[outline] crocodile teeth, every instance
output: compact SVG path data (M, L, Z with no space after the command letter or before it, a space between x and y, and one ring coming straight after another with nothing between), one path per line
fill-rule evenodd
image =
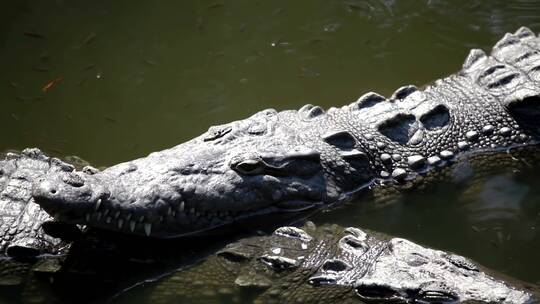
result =
M88 222L90 221L90 214L89 213L85 215L85 219L87 223Z
M108 215L106 214L108 214L110 210L109 209L105 209L103 212L103 215L106 216Z
M143 222L144 220L144 216L145 215L141 216L140 215L139 222Z
M117 223L117 225L118 229L122 229L124 221L122 220L124 219L119 219Z
M162 216L160 216L159 221L162 222L164 221L164 217Z
M173 208L169 207L168 206L167 215L171 215L172 213L172 209Z
M150 223L145 223L144 225L144 229L146 236L149 236L151 232L151 230L152 224Z
M109 224L111 222L112 218L111 217L107 217L106 219L106 223Z
M96 220L99 221L100 221L101 217L102 217L102 213L101 212L97 212L96 215Z
M116 219L119 217L120 213L120 211L117 211L114 216L115 220Z
M175 217L176 215L176 211L172 211L172 217Z
M131 220L130 223L129 222L131 232L134 232L136 224L137 223L133 220Z
M98 199L95 206L95 211L96 211L100 208L102 201L101 199Z
M179 206L178 209L180 212L183 212L185 208L185 204L184 201L182 201Z
M128 221L131 219L132 215L131 213L128 213L125 218L127 222Z

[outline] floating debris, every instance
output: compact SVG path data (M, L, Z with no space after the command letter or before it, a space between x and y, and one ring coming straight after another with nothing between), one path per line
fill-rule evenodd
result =
M154 61L149 59L144 59L143 62L151 66L155 66L158 64Z
M52 80L43 86L42 89L43 92L47 92L53 88L59 83L65 79L63 78L65 77L61 76L53 80Z
M325 26L323 28L325 32L334 32L341 27L341 24L339 23L333 23Z
M80 86L84 84L88 79L89 78L86 77L82 78L82 79L78 81L77 85Z
M45 53L39 56L39 58L40 60L45 62L50 60L51 56L48 54Z
M196 29L200 32L202 32L204 29L204 22L202 16L200 16L197 18L196 25Z
M278 39L272 42L271 41L271 45L272 47L285 46L290 45L290 43L286 41L284 41L280 38L278 38Z
M503 244L504 240L504 236L502 232L501 231L497 231L496 236L497 234L497 239L499 243L499 244Z
M109 116L104 116L105 119L110 122L115 123L117 122L117 120Z
M247 25L244 23L243 22L240 26L239 31L241 32L245 32Z
M82 69L86 71L87 70L93 69L96 65L94 64L90 64L86 66Z
M57 148L44 147L46 148L43 148L47 151L48 151L59 154L64 154L62 150Z
M96 37L97 36L95 32L91 32L84 40L82 45L87 45L94 41Z
M276 15L280 14L286 10L283 8L279 8L275 10L272 12L272 15Z
M38 67L33 67L33 70L39 72L48 72L49 70L50 69L46 67L42 67L36 66Z
M297 76L300 77L317 77L321 74L315 71L310 70L306 68L302 67L302 69L301 67L302 73Z
M38 38L41 39L45 38L45 36L41 34L34 32L26 31L22 33L24 34L24 35L28 37L34 38Z
M222 7L224 6L224 3L214 3L209 5L205 8L208 10L210 10Z
M33 97L16 96L15 96L16 99L20 101L30 101L34 100Z
M346 5L349 11L354 11L363 10L367 9L365 7L359 4L350 2L348 3L346 3Z
M11 112L11 116L14 120L19 121L20 120L18 116L16 114L12 113Z
M10 83L9 81L9 85L13 88L17 88L18 86L19 85L15 82L11 81Z
M313 44L319 43L324 41L324 39L322 38L312 38L308 40L308 43Z
M16 99L20 101L28 102L29 101L34 101L41 100L44 98L42 97L35 97L19 96L15 96Z

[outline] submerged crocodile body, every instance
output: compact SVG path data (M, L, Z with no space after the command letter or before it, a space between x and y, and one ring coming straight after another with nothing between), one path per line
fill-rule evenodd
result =
M494 46L490 56L479 50L471 50L460 72L439 80L422 90L410 85L399 88L389 99L374 93L367 93L351 104L325 112L321 107L307 105L296 111L265 110L246 119L210 128L206 133L178 146L96 172L64 172L49 175L33 189L34 198L48 212L61 221L128 233L164 238L196 233L251 218L275 214L289 214L327 207L351 198L354 194L414 182L425 175L450 165L461 155L480 153L536 144L540 137L540 39L524 26L514 34L507 34Z
M160 278L156 284L143 284L148 302L159 303L185 301L191 303L212 303L225 301L235 303L458 303L495 303L522 304L535 303L539 300L537 287L495 273L463 257L447 252L430 249L401 238L393 238L384 234L350 227L345 229L337 225L315 226L311 221L302 228L285 226L277 229L271 235L244 238L226 245L219 245L220 241L203 240L201 244L215 244L213 254L201 260L207 253L193 243L183 247L176 243L154 243L158 239L122 240L121 235L100 239L88 231L61 255L41 258L32 265L0 258L0 290L21 284L21 295L15 298L0 296L0 300L39 303L55 303L111 300L111 296L120 292L114 302L130 303L133 296L130 291L121 292L130 286ZM163 274L180 267L183 269L163 278ZM81 300L81 294L89 298Z
M68 244L50 236L42 229L42 224L53 220L34 200L31 194L34 182L47 175L59 172L70 172L74 170L73 166L59 159L47 156L37 149L27 149L20 153L7 153L4 160L0 160L0 256L5 255L17 257L26 256L26 257L49 253L57 253Z
M240 303L441 303L535 303L534 288L517 282L505 281L492 272L461 256L446 252L430 249L401 238L393 238L382 234L350 227L345 229L336 225L326 225L317 227L309 221L303 228L289 227L278 228L272 235L247 238L228 245L200 264L176 273L146 287L149 303L169 303L173 302L206 303L229 302ZM130 303L130 293L123 296L124 302Z

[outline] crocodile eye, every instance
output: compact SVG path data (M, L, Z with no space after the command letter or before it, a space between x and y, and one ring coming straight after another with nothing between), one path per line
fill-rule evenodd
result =
M262 172L264 168L264 164L260 161L256 160L245 160L234 165L233 168L236 171L243 174L251 175L258 174Z
M249 127L248 132L249 134L254 135L261 135L265 133L267 128L266 125L259 122L255 122Z
M213 126L209 128L209 129L206 136L202 139L205 141L211 141L219 138L222 137L227 134L232 130L232 126Z

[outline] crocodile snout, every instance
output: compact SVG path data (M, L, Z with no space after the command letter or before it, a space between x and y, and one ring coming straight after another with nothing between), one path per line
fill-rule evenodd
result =
M79 172L60 172L50 175L39 181L34 185L32 194L35 200L45 211L54 216L61 215L66 213L75 214L82 214L94 206L99 199L107 196L107 191L101 186L97 186L92 181L92 176Z
M39 200L41 201L46 199L49 200L54 198L58 193L58 189L59 187L53 183L47 180L39 182L33 189L33 194L34 198Z

